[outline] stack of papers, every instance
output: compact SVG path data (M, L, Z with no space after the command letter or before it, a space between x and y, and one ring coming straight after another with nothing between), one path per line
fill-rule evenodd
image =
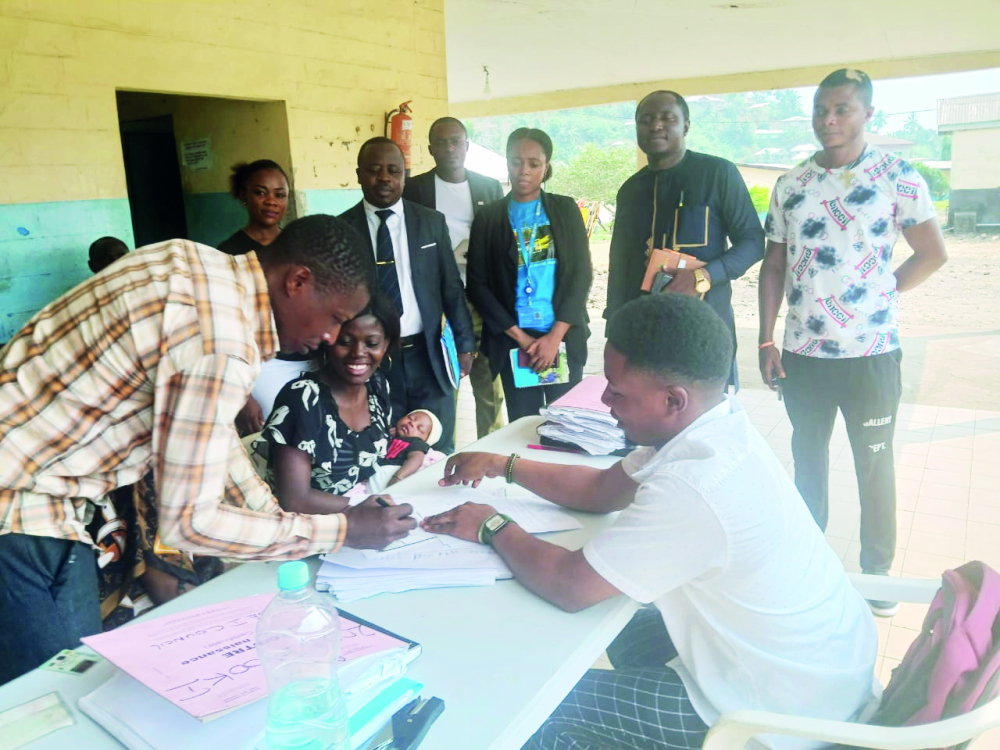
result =
M631 447L617 421L610 413L610 408L602 403L601 398L608 382L603 376L593 375L585 378L565 395L549 406L541 409L540 414L548 420L538 428L539 435L553 440L578 446L592 455L606 455Z
M447 536L428 533L418 527L406 537L380 551L345 548L334 554L324 555L316 579L316 588L333 592L342 603L381 594L428 588L493 585L497 579L512 578L512 573L493 548ZM414 509L413 517L419 522L425 517L440 513L467 502L486 503L512 518L527 532L536 534L582 528L580 522L573 516L552 503L520 489L512 490L518 494L506 494L506 485L484 483L477 489L458 486L406 497L393 496L398 503L410 503Z

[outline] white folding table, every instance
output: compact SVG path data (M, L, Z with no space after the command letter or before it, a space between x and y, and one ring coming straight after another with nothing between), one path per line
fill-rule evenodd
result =
M424 696L439 696L447 706L421 745L426 750L517 750L528 739L631 618L638 605L622 595L575 614L567 614L526 590L518 581L499 581L496 586L422 590L379 596L349 604L343 609L422 644L423 654L408 668L408 676L425 684ZM83 675L67 675L38 669L0 688L0 711L54 691L59 692L71 709L77 724L57 731L29 745L30 750L98 750L120 748L120 744L78 709L76 699L94 690L116 670L103 661ZM246 563L146 615L155 617L234 598L276 590L276 563ZM609 467L617 459L526 449L537 440L538 416L521 419L466 448L506 454L517 452L529 459L561 464ZM613 515L576 514L584 528L545 536L551 541L573 550L612 522ZM393 492L400 495L434 489L443 469L434 465L394 486Z

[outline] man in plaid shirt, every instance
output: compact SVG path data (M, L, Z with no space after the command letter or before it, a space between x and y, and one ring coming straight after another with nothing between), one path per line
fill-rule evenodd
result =
M379 508L374 502L328 517L285 513L252 468L232 423L252 388L262 363L280 351L305 353L337 338L341 324L358 314L368 303L375 268L359 237L343 222L330 216L311 216L291 223L267 249L236 258L188 241L174 240L135 251L41 310L0 353L0 651L0 684L30 670L63 648L75 648L81 637L101 630L95 553L85 527L93 515L94 501L119 486L135 483L151 466L156 479L161 542L167 546L195 553L245 559L293 559L350 546L381 548L413 528L408 505Z

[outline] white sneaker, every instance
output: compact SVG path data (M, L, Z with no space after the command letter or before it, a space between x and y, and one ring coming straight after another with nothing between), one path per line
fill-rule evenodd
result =
M894 616L899 612L900 606L898 602L878 600L866 600L869 606L875 616L888 618Z

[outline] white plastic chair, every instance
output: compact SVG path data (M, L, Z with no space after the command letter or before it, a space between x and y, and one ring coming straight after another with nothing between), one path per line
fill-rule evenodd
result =
M756 736L766 734L790 735L818 742L837 743L881 750L923 750L927 748L945 748L973 739L1000 725L1000 697L966 714L934 723L907 727L881 727L857 723L817 719L753 710L740 710L723 715L711 728L701 750L743 750L747 747L761 747L751 742ZM940 579L909 579L858 574L849 574L853 585L868 599L930 604L941 584ZM881 693L881 686L876 678L877 695Z

